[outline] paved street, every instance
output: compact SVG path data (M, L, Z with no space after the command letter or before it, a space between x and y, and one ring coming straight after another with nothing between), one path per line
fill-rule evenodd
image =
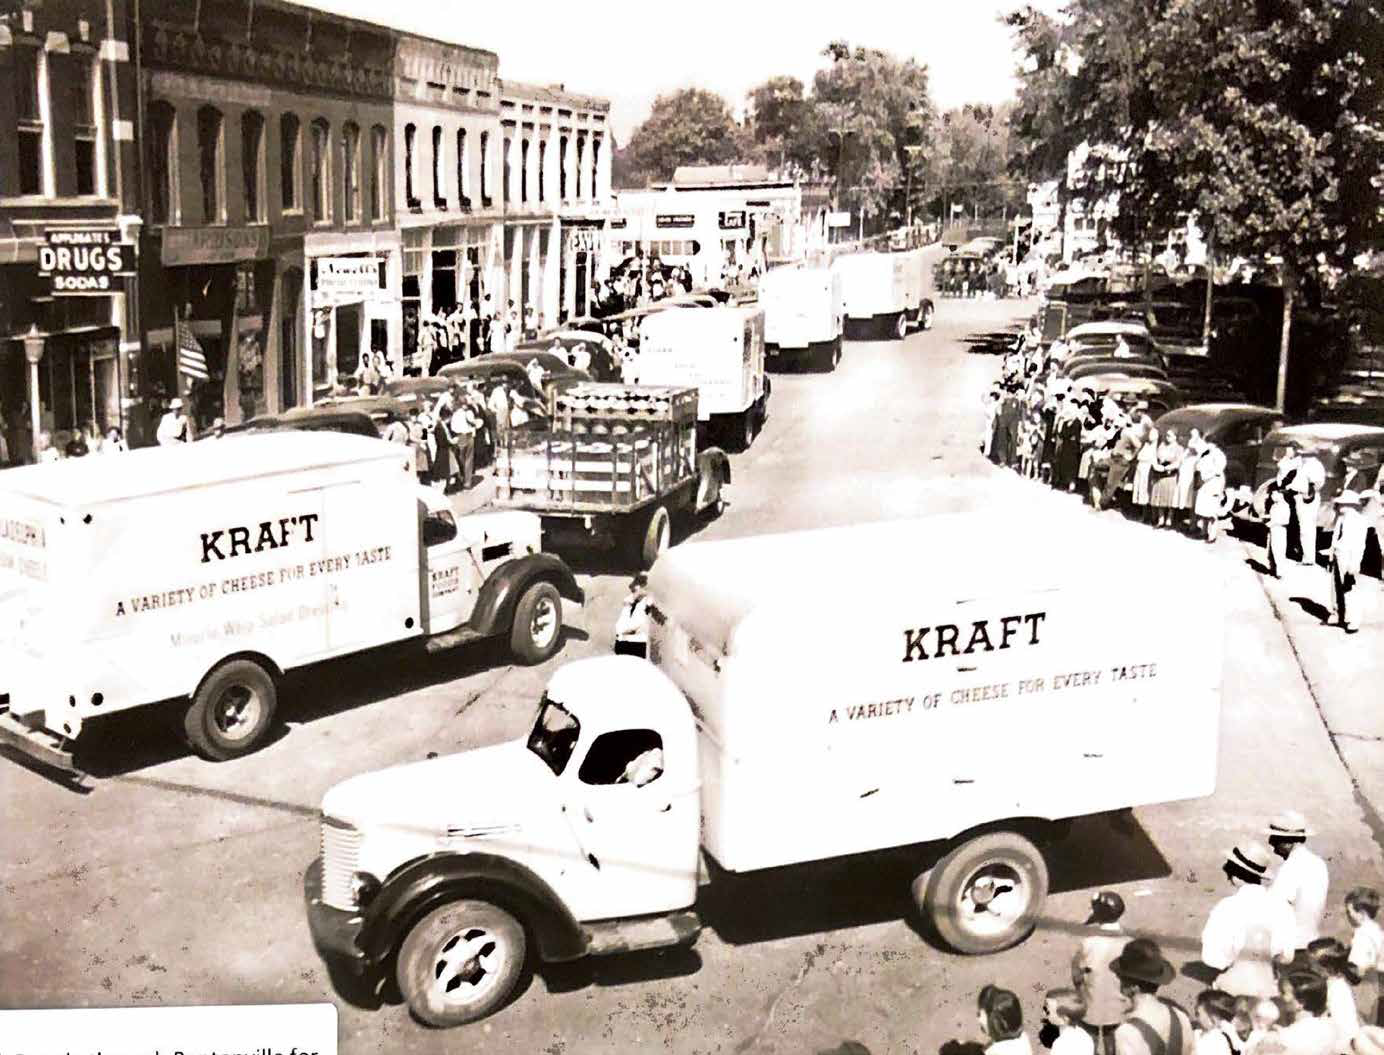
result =
M1043 989L1068 983L1068 963L1092 888L1107 885L1125 895L1130 929L1158 937L1177 965L1196 959L1199 930L1213 901L1227 892L1219 867L1226 848L1284 806L1305 810L1333 873L1326 933L1348 933L1339 900L1349 886L1380 879L1380 846L1318 710L1321 701L1334 728L1369 738L1372 713L1355 719L1332 671L1349 667L1360 699L1362 673L1379 651L1379 621L1348 642L1311 624L1292 597L1315 588L1324 597L1325 571L1294 589L1265 590L1242 542L1224 539L1217 548L1228 612L1219 790L1210 800L1139 809L1131 816L1080 821L1052 864L1054 892L1038 933L1015 950L987 958L965 958L932 948L906 919L909 855L790 869L713 888L703 909L707 927L693 953L636 956L545 970L516 1002L485 1023L445 1033L423 1029L396 1003L380 1007L334 989L309 941L301 900L301 873L317 852L316 806L327 787L353 773L516 736L526 729L545 679L564 661L607 650L626 577L587 568L587 629L543 668L509 668L490 646L425 660L408 651L335 663L296 677L283 696L290 724L286 736L254 756L217 766L190 757L157 713L111 720L84 759L97 776L82 794L11 762L0 767L6 854L0 870L6 904L0 949L0 1000L15 1007L334 1000L341 1009L341 1051L602 1052L803 1052L855 1037L877 1052L935 1052L945 1041L971 1037L978 988L994 981L1020 994L1028 1021L1035 1024ZM735 456L730 508L698 537L715 538L960 510L1026 499L1034 517L1073 512L1079 499L1052 494L988 464L977 451L981 397L998 361L969 351L966 335L1004 327L1033 309L1026 302L939 301L935 329L898 342L850 343L836 375L775 374L770 421L750 453ZM1121 591L1121 568L1110 568L1112 615L1140 600ZM1188 1001L1204 984L1183 974L1169 994ZM861 574L889 574L862 557Z

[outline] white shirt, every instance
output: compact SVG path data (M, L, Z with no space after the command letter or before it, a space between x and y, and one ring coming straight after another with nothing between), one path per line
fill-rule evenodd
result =
M1295 949L1294 941L1297 931L1293 914L1282 898L1260 885L1244 884L1214 907L1203 930L1201 959L1205 964L1222 972L1215 982L1216 987L1236 996L1274 997L1279 992L1272 965L1274 957L1290 955Z
M1360 1031L1361 1023L1353 992L1349 983L1344 977L1336 976L1327 978L1327 1008L1325 1016L1335 1028L1337 1036L1336 1052L1346 1052L1350 1050L1351 1042Z
M1032 1050L1030 1042L1026 1034L1022 1033L1018 1036L1007 1040L992 1042L985 1050L985 1055L1032 1055Z
M1377 921L1365 918L1355 930L1350 947L1349 962L1364 975L1371 970L1379 970L1384 964L1384 931Z
M1301 1013L1292 1024L1278 1030L1278 1038L1282 1042L1285 1055L1338 1055L1336 1030L1330 1021L1324 1018Z
M1052 1055L1094 1055L1095 1051L1094 1040L1090 1034L1078 1026L1064 1026L1059 1029L1058 1035L1051 1046ZM1224 1055L1224 1053L1216 1053L1216 1055Z
M1329 879L1325 862L1304 845L1299 844L1290 853L1278 870L1269 888L1273 894L1283 899L1291 908L1296 920L1296 932L1293 949L1302 949L1319 936L1321 922L1327 901Z
M163 415L158 426L156 434L157 442L161 445L167 445L188 440L188 420L172 410Z
M1238 1055L1241 1049L1241 1043L1238 1036L1233 1037L1226 1026L1198 1032L1195 1044L1195 1055Z

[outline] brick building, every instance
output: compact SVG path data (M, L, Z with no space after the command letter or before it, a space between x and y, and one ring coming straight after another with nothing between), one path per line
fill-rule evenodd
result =
M78 296L54 295L50 281L39 275L39 250L49 233L102 227L133 241L138 228L134 146L135 78L131 67L125 0L26 0L0 13L0 137L6 145L0 152L0 429L11 461L31 460L41 433L63 445L71 432L90 425L102 431L125 423L137 326L126 280L115 280L110 293Z

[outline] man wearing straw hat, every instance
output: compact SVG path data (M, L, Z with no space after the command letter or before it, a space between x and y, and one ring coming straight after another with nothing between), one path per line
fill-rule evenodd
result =
M1221 869L1235 892L1222 899L1212 910L1203 931L1201 957L1203 963L1220 972L1213 986L1232 995L1269 999L1277 995L1278 989L1273 967L1273 962L1287 963L1292 959L1297 931L1293 912L1282 897L1273 895L1263 884L1269 870L1271 857L1267 848L1256 842L1247 842L1233 847Z
M1173 981L1175 972L1171 964L1164 958L1158 945L1150 939L1136 939L1127 943L1109 968L1118 978L1121 992L1130 1007L1125 1020L1115 1031L1116 1055L1192 1055L1195 1045L1195 1036L1190 1017L1180 1006L1157 995L1157 990Z
M1310 833L1304 815L1292 809L1276 815L1269 823L1267 833L1269 845L1275 854L1284 859L1268 890L1291 908L1295 919L1294 949L1300 951L1320 936L1320 926L1327 902L1329 879L1326 863L1305 845Z
M1369 522L1361 511L1365 496L1347 488L1334 500L1337 516L1330 545L1328 563L1332 586L1331 611L1335 619L1348 635L1359 630L1356 592L1370 527Z

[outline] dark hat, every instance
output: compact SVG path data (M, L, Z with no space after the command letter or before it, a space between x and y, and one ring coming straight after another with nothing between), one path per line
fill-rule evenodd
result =
M1099 891L1091 897L1091 911L1086 924L1114 922L1122 917L1125 911L1125 904L1121 896L1113 891Z
M1132 940L1125 945L1120 955L1110 965L1110 970L1123 980L1139 981L1158 986L1166 985L1175 978L1174 968L1163 956L1156 942L1143 938Z

